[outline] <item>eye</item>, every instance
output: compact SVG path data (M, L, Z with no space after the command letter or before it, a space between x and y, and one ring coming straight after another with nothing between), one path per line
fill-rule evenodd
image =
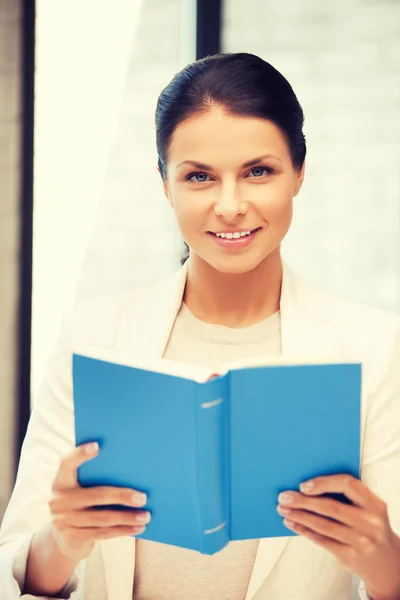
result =
M248 172L251 173L254 178L259 178L268 175L272 174L274 171L271 167L270 167L262 165L254 167Z
M249 172L251 178L261 178L274 173L274 169L268 166L264 165L260 165L252 168ZM186 181L190 181L194 183L205 183L213 180L207 173L200 171L196 171L188 174L185 178ZM249 174L246 175L249 176Z
M197 183L204 183L208 180L205 178L210 177L205 173L200 171L196 171L196 172L189 173L185 178L186 181L189 181Z

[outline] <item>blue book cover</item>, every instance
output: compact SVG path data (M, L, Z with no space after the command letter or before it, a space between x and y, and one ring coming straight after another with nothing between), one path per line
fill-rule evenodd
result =
M254 539L296 535L283 525L283 520L276 510L280 491L299 488L301 482L316 476L344 473L360 478L360 427L361 367L360 363L314 362L287 364L282 357L275 362L235 367L210 379L208 370L165 361L154 367L133 366L97 357L73 354L73 379L76 445L98 440L100 447L99 455L78 468L78 482L83 486L110 485L135 489L146 492L152 518L141 538L212 554L219 551L232 540ZM134 510L127 507L114 506L122 510Z

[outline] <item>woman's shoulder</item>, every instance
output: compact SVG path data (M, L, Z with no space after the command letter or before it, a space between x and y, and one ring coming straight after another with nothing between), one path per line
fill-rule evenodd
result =
M84 299L80 298L71 303L65 313L66 327L73 337L74 345L81 343L90 344L97 344L109 346L114 344L126 316L134 314L137 320L151 318L161 306L176 298L183 274L181 268L171 274L167 274L163 277L153 282L119 294L105 294L96 298Z
M400 327L400 315L392 311L382 307L375 306L367 302L335 294L329 294L332 304L335 308L335 313L339 321L342 321L345 326L351 323L363 330L369 331L373 330L390 331L398 331Z
M325 314L329 315L333 321L336 338L339 344L346 353L359 357L368 362L373 361L377 363L387 363L397 356L396 360L400 360L400 316L394 312L381 307L375 306L367 302L355 299L314 286L314 297L326 307Z
M379 328L386 329L400 328L400 315L391 310L373 305L367 301L356 299L346 295L330 291L318 284L303 280L303 285L307 291L308 297L313 297L315 305L323 305L325 314L346 325L350 323L363 329Z

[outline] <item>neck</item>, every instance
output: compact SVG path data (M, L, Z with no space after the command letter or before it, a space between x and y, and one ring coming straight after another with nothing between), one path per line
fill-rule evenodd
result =
M251 271L239 274L232 274L219 272L199 257L195 255L190 258L188 265L188 277L184 297L184 302L195 316L205 322L236 328L246 327L262 321L275 313L279 310L282 278L282 263L279 247L255 268Z

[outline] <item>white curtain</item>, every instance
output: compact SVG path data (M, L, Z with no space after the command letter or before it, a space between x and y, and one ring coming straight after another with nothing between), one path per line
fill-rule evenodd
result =
M175 268L179 263L180 243L173 217L165 199L157 169L155 142L154 113L158 94L181 65L182 53L189 48L192 29L181 35L181 16L190 15L190 2L181 6L180 0L99 0L37 0L37 51L35 137L35 173L32 378L33 395L39 383L59 329L62 315L68 303L76 296L87 299L115 295L153 280Z

